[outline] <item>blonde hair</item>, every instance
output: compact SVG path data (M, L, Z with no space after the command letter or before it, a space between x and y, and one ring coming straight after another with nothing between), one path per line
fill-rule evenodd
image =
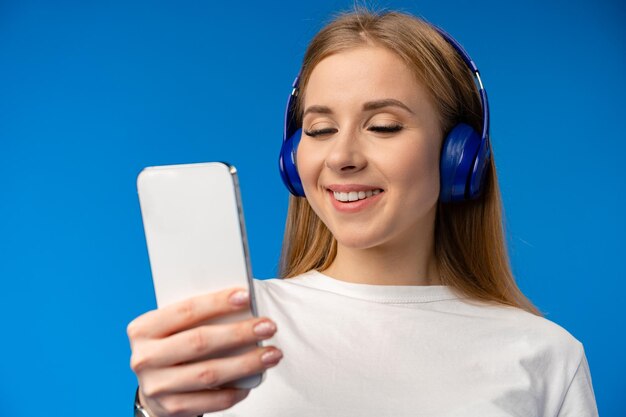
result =
M432 26L422 19L399 12L375 13L362 8L351 12L341 14L318 32L309 45L303 59L295 114L300 118L305 89L313 68L327 56L355 47L371 45L385 47L400 56L428 91L438 111L443 135L461 120L480 132L482 128L482 115L481 104L473 74L456 51ZM483 194L477 199L458 203L438 203L435 225L435 254L443 284L451 287L463 296L472 299L517 307L536 315L543 315L519 289L512 274L505 244L501 202L493 152L485 181ZM313 269L321 271L327 269L336 257L337 241L312 209L305 198L290 196L279 273L281 278L289 278Z

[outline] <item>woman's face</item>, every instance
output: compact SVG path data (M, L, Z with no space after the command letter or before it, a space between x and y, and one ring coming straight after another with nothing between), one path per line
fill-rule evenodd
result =
M395 244L406 244L424 237L424 230L430 230L434 221L439 191L439 158L442 139L436 111L426 91L399 57L385 48L365 46L352 49L326 57L312 71L304 96L303 133L297 152L297 166L308 202L340 244L346 247L362 249Z

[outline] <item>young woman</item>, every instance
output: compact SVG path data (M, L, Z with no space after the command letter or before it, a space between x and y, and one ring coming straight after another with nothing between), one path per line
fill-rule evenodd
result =
M324 416L598 416L590 374L582 344L562 328L544 318L516 286L506 254L496 170L490 145L487 96L474 63L449 35L418 18L395 12L376 14L362 10L340 16L320 31L310 44L288 105L280 169L291 196L281 263L281 279L254 280L257 305L264 317L234 324L193 327L200 321L248 307L247 299L234 289L209 294L139 316L127 326L132 349L131 365L139 380L137 416L192 416L200 414L235 417ZM238 356L194 362L194 358L265 339L265 346ZM227 382L268 369L264 383L251 390L218 388Z

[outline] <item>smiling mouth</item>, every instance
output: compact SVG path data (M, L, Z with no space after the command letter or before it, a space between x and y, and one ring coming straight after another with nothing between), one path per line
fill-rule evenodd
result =
M345 203L362 200L384 192L384 190L380 189L374 189L376 190L361 191L339 192L330 190L334 196L335 200Z

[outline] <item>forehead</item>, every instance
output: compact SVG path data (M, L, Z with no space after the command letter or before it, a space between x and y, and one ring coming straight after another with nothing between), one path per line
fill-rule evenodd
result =
M313 104L330 105L340 105L384 98L394 98L402 101L412 108L418 109L421 102L429 101L427 91L400 57L386 48L370 46L365 46L351 49L330 55L319 62L313 69L307 84L304 96L304 106Z

